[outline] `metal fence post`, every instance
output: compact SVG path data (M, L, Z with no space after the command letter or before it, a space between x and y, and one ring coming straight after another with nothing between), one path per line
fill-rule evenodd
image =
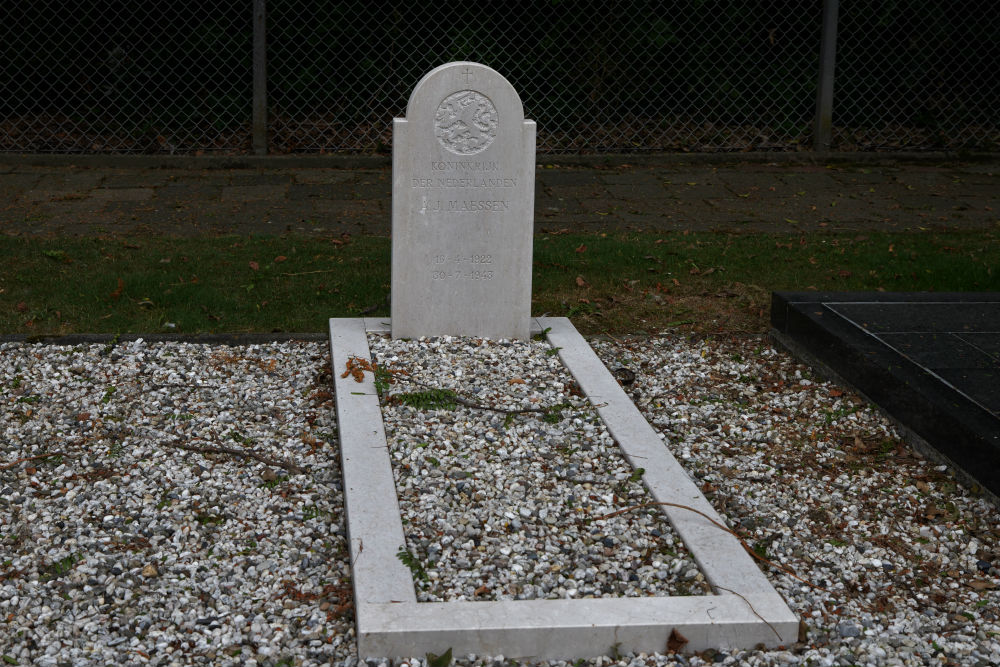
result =
M252 60L253 78L252 123L252 142L254 155L266 155L268 151L267 126L267 91L266 68L266 27L265 12L266 4L265 0L253 0L253 56Z
M814 143L813 147L815 151L829 151L832 141L832 107L834 87L834 77L839 0L824 0L823 5L822 31L820 49L819 76L817 95L816 113L814 123Z

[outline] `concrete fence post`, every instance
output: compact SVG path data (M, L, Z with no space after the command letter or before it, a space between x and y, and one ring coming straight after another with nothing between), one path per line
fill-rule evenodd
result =
M268 151L267 124L267 91L266 68L266 0L253 0L253 47L252 68L253 72L252 111L252 147L255 155L266 155Z
M824 0L820 49L819 73L813 137L813 147L815 151L829 151L832 141L832 114L837 33L839 0Z

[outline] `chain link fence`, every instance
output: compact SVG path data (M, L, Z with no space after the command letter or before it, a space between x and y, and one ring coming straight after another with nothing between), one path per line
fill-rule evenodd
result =
M4 77L0 84L0 150L21 152L246 153L254 150L252 102L266 91L266 148L269 153L386 151L391 143L391 119L404 113L409 93L425 72L447 61L472 60L491 66L508 78L523 98L526 116L537 121L540 152L808 150L812 145L818 81L823 0L613 0L548 0L515 7L508 3L268 0L261 63L266 62L266 86L254 87L254 2L229 0L183 3L64 2L38 0L11 4L0 30ZM1000 65L1000 5L989 0L841 0L833 106L833 148L850 150L967 148L995 150L1000 142L1000 78L990 74Z
M833 109L834 145L843 150L925 149L999 149L1000 142L1000 2L964 0L843 0L841 4L836 64L836 85Z
M251 50L252 16L245 0L211 0L205 3L85 2L67 3L56 0L5 3L4 18L0 25L0 60L4 77L0 83L0 151L75 153L136 152L170 153L203 150L239 151L246 148L246 128L252 93Z

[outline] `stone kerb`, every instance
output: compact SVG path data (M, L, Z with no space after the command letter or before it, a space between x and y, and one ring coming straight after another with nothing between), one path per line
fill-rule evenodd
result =
M535 151L535 122L524 119L520 98L509 82L493 69L470 61L442 65L425 75L411 93L405 117L393 120L392 280L391 317L393 338L427 335L463 335L496 338L528 338L530 317Z

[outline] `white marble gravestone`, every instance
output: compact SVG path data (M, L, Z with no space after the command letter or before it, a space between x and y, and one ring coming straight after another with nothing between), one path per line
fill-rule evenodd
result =
M524 119L520 98L509 82L493 69L473 62L454 62L437 67L421 79L409 98L405 117L393 120L392 275L391 298L391 326L394 339L434 335L462 335L495 338L528 338L530 318L535 156L535 122Z

